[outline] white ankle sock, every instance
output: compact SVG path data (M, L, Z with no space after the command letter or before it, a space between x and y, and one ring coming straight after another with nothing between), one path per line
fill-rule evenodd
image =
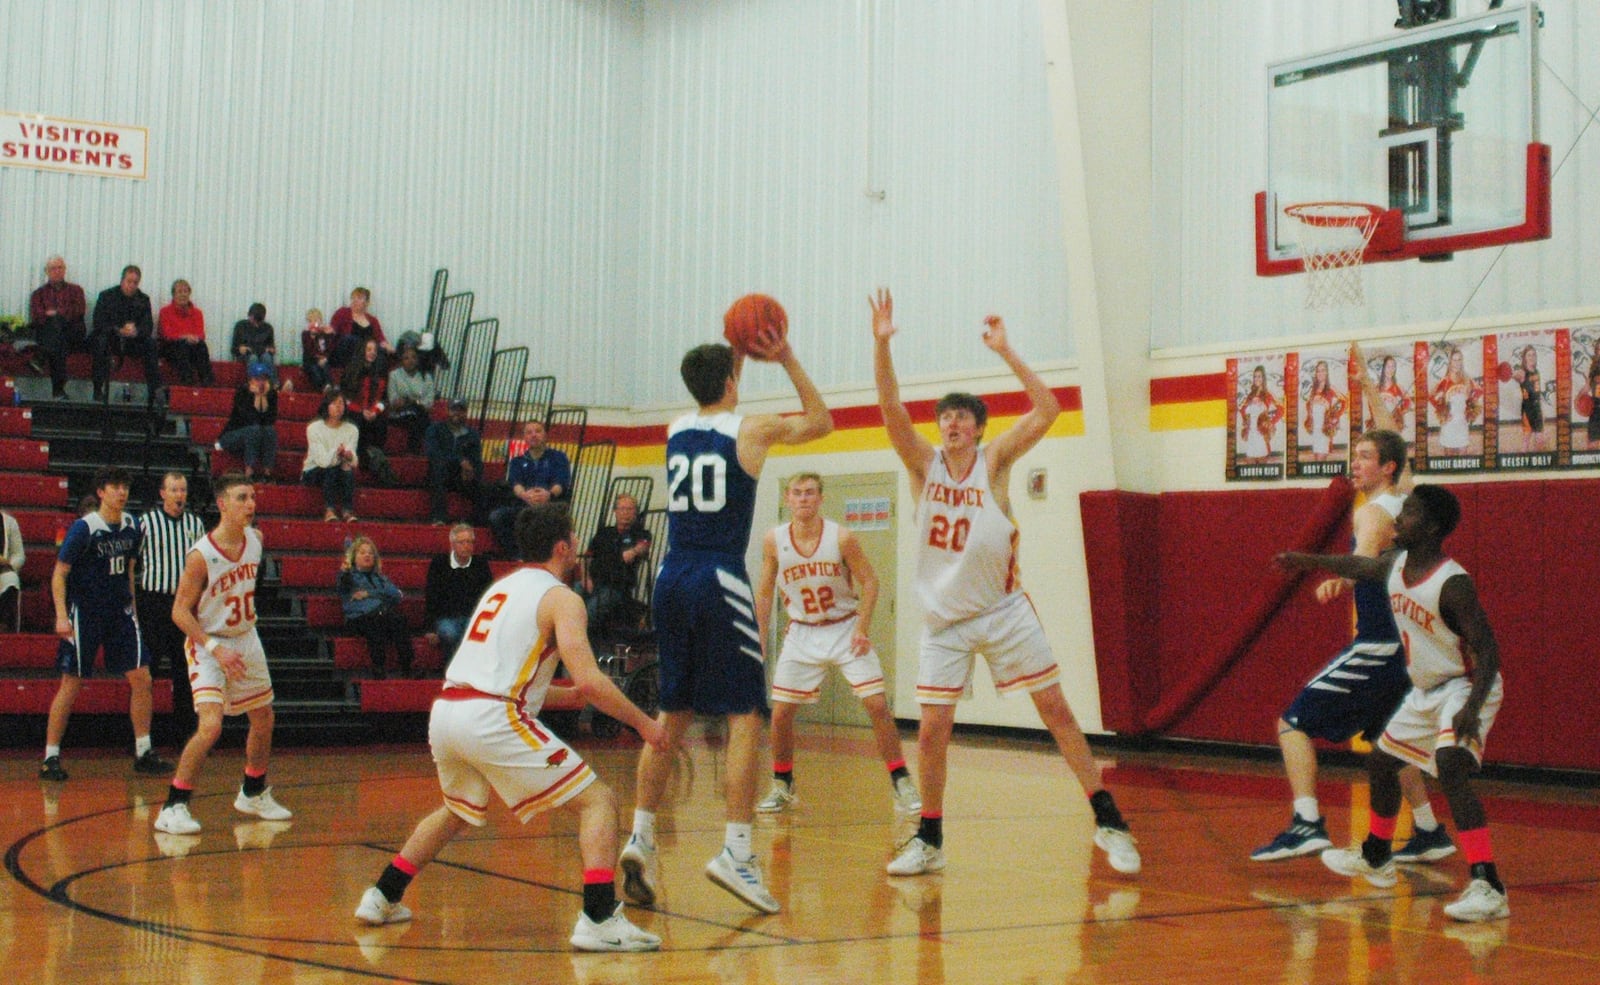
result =
M1415 828L1422 831L1433 831L1439 826L1430 802L1421 806L1412 808L1413 823Z
M655 837L655 816L653 812L637 808L634 813L633 833L646 848L653 848Z
M136 737L135 742L135 753L136 757L142 756L152 749L152 741L150 735L146 735L142 737Z
M753 853L751 848L752 834L752 825L748 823L728 822L726 826L725 839L725 846L736 861L745 861L752 857Z
M1293 804L1294 813L1303 820L1314 822L1320 819L1319 805L1316 797L1303 797L1294 799Z

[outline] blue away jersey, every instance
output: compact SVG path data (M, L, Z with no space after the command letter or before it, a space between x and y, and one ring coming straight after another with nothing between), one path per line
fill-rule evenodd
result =
M745 473L737 458L737 439L742 417L729 412L704 417L694 412L675 421L669 427L666 447L668 494L668 552L690 551L713 552L736 556L742 560L749 543L754 514L757 479Z
M118 527L112 527L96 511L75 521L68 530L58 554L58 560L71 566L67 579L67 599L69 604L84 608L120 610L132 603L128 568L138 556L142 535L133 517L125 511Z

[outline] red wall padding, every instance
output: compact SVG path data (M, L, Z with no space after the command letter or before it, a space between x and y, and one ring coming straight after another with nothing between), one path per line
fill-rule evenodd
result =
M1312 596L1319 575L1302 578L1281 604L1271 604L1272 589L1284 576L1271 567L1271 555L1291 547L1316 512L1329 508L1325 490L1286 488L1150 495L1114 492L1085 493L1082 503L1103 718L1107 729L1266 745L1273 742L1273 722L1308 677L1349 640L1351 618L1347 600L1323 607ZM1600 480L1451 483L1463 506L1462 525L1445 546L1473 575L1500 646L1507 697L1488 742L1491 761L1562 768L1600 769L1600 691L1584 686L1593 676L1600 629L1600 606L1590 603L1600 576ZM1340 523L1327 548L1341 551L1348 542L1348 523ZM1231 655L1229 645L1257 631L1259 635Z

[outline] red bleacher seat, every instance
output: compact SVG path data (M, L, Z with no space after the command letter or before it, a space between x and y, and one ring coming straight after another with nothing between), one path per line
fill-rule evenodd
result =
M318 551L330 553L342 552L347 531L343 525L326 523L319 520L278 518L257 518L256 525L269 549L280 551ZM448 528L434 527L422 528L415 524L358 521L356 528L387 548L384 553L402 553L411 555L444 553L448 548ZM493 550L494 542L488 528L478 527L477 532L477 551L482 552Z
M47 714L59 683L59 678L0 679L0 714ZM129 686L123 678L92 678L84 680L74 707L74 714L128 714ZM171 680L158 678L153 681L153 712L160 714L171 714L173 706Z
M394 489L364 488L357 484L354 512L363 517L375 517L414 522L425 522L429 514L429 495L426 489ZM323 512L323 497L320 489L300 484L297 477L295 484L263 485L256 488L257 514L268 516L320 517ZM447 504L447 513L453 519L464 519L470 516L473 507L464 498L451 494Z
M336 594L309 594L304 597L306 623L313 629L337 630L345 626L341 601ZM420 593L406 596L401 602L400 611L405 618L407 626L414 631L421 631L424 627L425 602Z
M443 686L440 680L363 680L359 685L361 710L365 713L428 713ZM575 690L570 689L570 680L552 681L552 688L541 711L581 711L585 705Z
M0 460L6 470L45 470L49 468L49 444L34 438L6 437L0 439Z
M55 668L60 638L52 634L40 633L0 634L0 669L50 669Z
M11 437L25 437L31 435L32 425L32 409L25 407L5 406L0 408L0 435Z
M60 509L68 505L68 482L65 477L50 475L9 474L5 474L5 500L8 506L34 506Z
M33 545L57 544L75 518L72 514L63 511L32 509L20 509L9 511L16 520L24 542Z
M370 669L370 658L366 642L363 638L342 636L329 639L335 669L349 671L364 671ZM420 672L432 673L442 670L444 663L443 655L438 646L429 642L423 635L412 638L413 652L413 669Z
M51 545L50 547L29 547L26 551L24 566L19 573L25 585L48 582L53 572L58 550Z

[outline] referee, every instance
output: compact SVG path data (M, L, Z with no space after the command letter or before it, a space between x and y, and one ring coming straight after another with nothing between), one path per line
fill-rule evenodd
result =
M165 669L173 684L172 728L180 738L192 734L197 725L190 688L183 633L172 620L174 597L184 568L187 552L206 534L202 518L185 511L189 487L185 474L171 470L164 475L160 490L161 508L148 511L140 519L143 536L138 573L137 607L139 623L151 653L152 669Z

